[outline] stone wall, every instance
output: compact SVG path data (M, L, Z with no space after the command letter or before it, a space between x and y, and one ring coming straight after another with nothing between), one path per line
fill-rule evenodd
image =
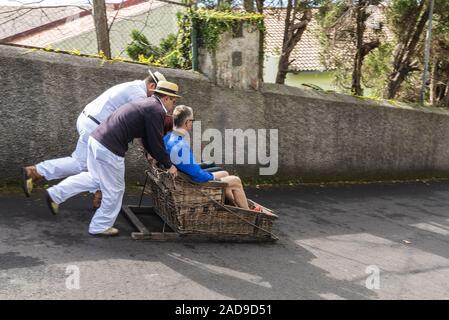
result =
M245 23L237 30L221 34L217 49L210 52L205 48L199 48L199 56L198 56L200 72L208 77L210 81L218 85L230 88L243 89L259 89L259 83L258 73L259 67L259 53L258 49L260 36L260 31L255 27Z
M182 98L179 103L190 105L195 109L195 119L202 120L202 129L215 128L222 132L227 128L255 129L272 128L279 130L279 170L275 178L321 181L357 179L391 179L417 177L449 176L449 112L438 109L416 109L377 104L373 102L342 95L320 93L286 86L266 84L257 91L246 91L216 86L199 74L187 71L153 68L164 73L169 80L179 83ZM72 152L77 138L75 123L77 117L86 104L114 84L135 79L143 79L147 74L147 67L139 64L121 63L101 63L101 60L4 46L0 46L0 183L18 182L20 166L55 157L66 156ZM127 179L131 184L143 178L144 163L132 146L127 156ZM245 179L258 177L259 165L235 165L226 167L241 174Z

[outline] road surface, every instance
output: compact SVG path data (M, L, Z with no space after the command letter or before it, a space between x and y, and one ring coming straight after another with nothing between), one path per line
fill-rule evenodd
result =
M0 194L0 299L302 299L449 299L449 182L421 182L402 184L385 184L254 189L248 191L251 198L273 209L280 217L274 229L281 240L274 244L188 243L135 242L128 236L133 229L123 216L119 216L116 225L122 233L116 238L96 238L89 235L87 229L92 214L90 210L91 199L90 195L80 195L63 204L59 217L52 216L46 206L42 190L38 190L30 199L18 193ZM139 194L131 192L125 196L125 203L135 204Z

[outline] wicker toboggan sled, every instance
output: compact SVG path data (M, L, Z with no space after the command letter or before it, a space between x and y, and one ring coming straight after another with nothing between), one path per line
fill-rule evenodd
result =
M137 240L189 240L234 241L273 241L278 239L272 232L273 222L278 218L271 210L262 206L263 212L248 210L226 204L225 199L225 192L226 182L212 181L205 183L193 183L188 176L180 172L176 178L165 171L151 165L146 172L146 178L139 206L123 206L123 210L132 223L140 232L132 232L132 237ZM146 213L155 214L163 220L164 224L161 232L150 232L137 217L135 213ZM153 205L152 207L141 207L142 197L146 194L150 195ZM248 199L249 208L253 208L259 204Z

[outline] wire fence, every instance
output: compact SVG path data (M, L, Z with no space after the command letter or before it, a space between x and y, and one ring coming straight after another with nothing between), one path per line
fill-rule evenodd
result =
M11 44L78 52L82 54L98 54L94 22L91 5L76 4L64 5L40 5L36 2L29 4L22 4L14 6L0 6L0 43ZM131 31L138 30L146 37L151 45L158 46L162 40L172 33L176 35L178 30L176 12L187 10L187 6L181 2L164 0L160 1L152 0L121 0L106 4L112 57L129 58L126 52L127 46L132 42Z

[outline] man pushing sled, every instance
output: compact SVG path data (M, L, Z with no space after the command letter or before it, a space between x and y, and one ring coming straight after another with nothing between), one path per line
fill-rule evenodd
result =
M137 138L141 138L143 146L147 152L167 169L169 173L176 175L177 169L172 164L169 156L165 151L163 140L164 130L164 120L167 112L172 112L177 97L178 85L165 81L159 81L153 95L149 98L134 100L122 106L99 125L88 138L87 147L87 172L82 172L67 178L57 185L47 189L47 202L52 213L57 214L59 210L59 205L68 199L82 192L101 190L103 195L100 207L95 213L89 227L90 235L114 236L120 232L113 226L121 208L125 185L124 177L125 171L124 157L130 142Z
M83 172L87 170L88 139L91 133L115 111L125 104L134 100L147 98L151 96L159 81L167 81L161 73L157 72L153 73L149 69L149 76L143 80L137 80L116 85L107 90L94 100L87 105L78 117L77 122L77 129L79 136L75 151L68 157L61 158L44 161L34 165L22 168L22 185L26 196L30 197L33 187L33 183L37 181L62 179ZM101 192L94 189L95 194L93 206L95 209L99 207L101 200Z

